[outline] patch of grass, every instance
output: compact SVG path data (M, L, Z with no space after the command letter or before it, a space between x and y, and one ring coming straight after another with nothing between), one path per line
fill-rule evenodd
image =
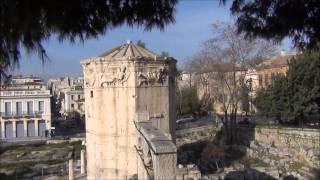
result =
M56 144L43 144L39 145L23 146L14 146L9 148L3 149L2 154L0 154L0 159L4 159L9 156L13 156L14 157L18 154L23 153L28 154L32 152L33 151L52 151L50 152L61 151L62 149L66 150L66 147L70 152L70 146L74 148L75 156L76 159L80 159L80 152L82 148L81 141L78 141L74 142L67 142ZM18 159L16 163L1 163L0 165L0 169L4 168L5 169L10 169L15 167L26 166L31 166L35 164L35 163L39 163L51 165L54 164L61 163L61 161L67 161L65 160L60 160L62 159L54 160L30 161L33 159L29 160L23 161L18 161Z
M261 160L261 159L249 157L247 156L243 157L240 161L243 165L244 164L245 167L254 167L252 166L261 167L268 167L269 165Z
M82 148L84 148L81 143L81 141L75 141L77 142L73 142L69 144L73 146L75 151L74 150L75 154L75 158L77 159L80 159L80 155Z
M0 159L5 160L3 159L8 158L11 160L7 161L2 161L0 164L0 172L5 172L11 171L14 174L5 175L7 174L0 173L0 180L18 179L22 178L24 174L28 174L32 171L32 167L37 164L50 165L55 165L59 164L66 163L68 159L64 155L58 159L51 159L51 155L62 151L67 153L71 151L72 147L73 147L75 154L75 159L80 159L80 153L82 148L81 141L74 142L67 142L56 144L42 144L38 145L18 146L14 146L0 149ZM28 156L24 156L24 158L16 158L17 155L22 153L29 154L32 152L37 152L37 151L41 152L45 157L39 160L40 156L37 160L29 158ZM43 151L48 151L50 155L43 154ZM14 158L10 158L11 155Z
M21 179L23 176L23 174L31 173L32 171L33 170L29 167L25 167L21 168L21 167L18 169L14 169L14 172L12 174L8 175L7 175L3 173L1 174L0 172L0 179L2 180L6 180Z
M14 169L25 167L29 167L33 166L37 164L41 164L50 165L58 164L66 162L68 160L60 159L56 159L54 160L48 160L40 161L24 162L8 163L1 163L0 165L0 169L5 169L9 170Z
M65 148L69 146L72 146L77 150L81 149L82 145L81 146L81 141L76 141L74 142L67 142L56 144L46 144L34 145L22 146L24 145L17 146L13 146L8 148L2 149L1 150L2 153L4 153L8 151L12 151L11 153L17 154L20 153L31 153L31 151L43 151L55 149Z

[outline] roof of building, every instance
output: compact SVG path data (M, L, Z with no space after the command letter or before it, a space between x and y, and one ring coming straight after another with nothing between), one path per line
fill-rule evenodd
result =
M242 67L239 65L231 63L225 63L221 64L215 64L211 67L217 72L228 72L241 71L245 71L247 70L243 67Z
M121 59L140 58L145 58L155 60L159 57L157 54L137 44L135 44L131 41L126 42L128 43L119 46L111 50L105 52L99 56L97 57L103 57L106 59Z
M40 77L32 75L16 75L12 76L12 79L40 79Z
M204 73L217 72L226 73L231 72L235 72L246 71L247 69L243 67L242 67L239 65L232 63L216 63L218 64L214 64L208 65L204 68L203 69L200 73Z
M280 53L280 54L275 56L270 59L263 62L257 66L257 70L273 68L284 67L284 66L288 66L288 62L295 56L296 56L297 53L292 53L288 54Z

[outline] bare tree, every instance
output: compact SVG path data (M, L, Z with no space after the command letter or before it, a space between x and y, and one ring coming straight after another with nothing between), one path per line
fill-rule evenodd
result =
M165 57L169 57L170 56L169 52L165 51L162 51L160 55Z
M138 45L145 48L146 46L145 42L141 41L143 40L139 40L137 41L137 45Z
M225 128L227 142L232 144L234 137L234 128L239 110L240 101L242 92L246 87L245 76L248 68L253 67L258 61L268 58L275 53L275 44L266 40L258 39L245 39L244 34L238 34L234 25L226 23L215 23L213 26L213 30L214 36L203 43L201 50L197 53L191 59L186 62L187 66L190 67L192 72L197 74L197 81L203 92L203 96L207 101L214 102L215 105L221 105L220 109L216 109L216 113L221 113L222 117L222 122Z

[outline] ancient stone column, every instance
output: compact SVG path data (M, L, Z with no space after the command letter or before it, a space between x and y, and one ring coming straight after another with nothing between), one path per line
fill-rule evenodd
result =
M23 119L24 131L24 136L27 137L28 130L27 123L27 119Z
M39 126L38 123L38 119L36 119L34 120L35 124L34 122L35 128L35 136L39 136L39 131L38 130Z
M12 121L13 131L13 137L16 137L16 121L14 121L16 120Z
M81 150L81 158L80 156L81 160L80 158L81 164L81 172L79 173L84 174L86 173L85 156L85 150Z
M0 117L1 129L1 138L5 138L5 123L3 120L2 122Z
M74 174L73 163L73 159L69 159L69 164L68 168L69 172L69 180L74 180Z

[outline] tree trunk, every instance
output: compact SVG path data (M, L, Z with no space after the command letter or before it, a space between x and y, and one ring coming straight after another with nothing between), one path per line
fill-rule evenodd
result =
M226 110L224 113L224 124L225 128L224 126L225 132L225 139L226 143L229 143L230 138L229 123L228 117L228 113Z

